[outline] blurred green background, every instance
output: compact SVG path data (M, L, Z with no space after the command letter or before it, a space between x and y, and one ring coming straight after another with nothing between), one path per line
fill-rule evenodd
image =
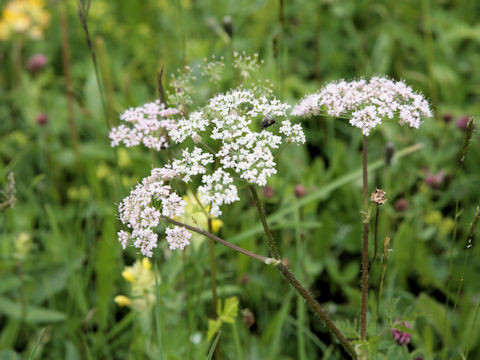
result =
M163 252L157 259L161 283L156 286L158 305L134 309L116 305L114 297L132 291L121 272L140 258L131 248L124 253L115 236L120 227L116 206L134 184L163 162L159 154L142 149L111 149L107 133L123 110L157 98L158 72L164 66L166 89L171 75L187 64L194 68L205 58L224 56L229 64L233 51L257 53L264 62L261 76L274 82L276 95L292 104L330 80L387 75L406 82L429 98L436 115L417 131L386 122L370 136L369 160L375 167L369 186L385 189L389 203L383 206L379 225L379 253L371 271L369 338L378 359L435 359L480 358L480 325L476 324L480 297L478 249L474 241L465 258L470 225L480 201L479 140L475 132L463 166L458 166L467 116L477 116L480 106L480 2L472 0L338 1L262 1L124 0L60 1L16 0L28 9L29 22L8 12L11 1L2 1L0 33L0 185L6 190L11 171L16 179L16 204L0 212L0 359L161 359L205 359L211 344L206 338L208 319L213 317L207 243L202 243L183 252ZM343 120L318 117L303 120L308 146L287 148L280 159L278 172L262 195L283 254L291 267L351 339L356 337L360 304L361 134ZM241 310L233 326L223 325L220 350L224 359L239 359L239 348L244 359L340 359L346 356L320 323L274 270L216 245L219 297L237 296ZM221 237L261 254L268 254L256 213L245 190L241 201L224 212ZM381 268L384 235L390 235L391 242L378 325L373 325ZM413 337L408 347L394 343L389 329L396 320L409 321ZM200 102L213 92L211 83L199 81L196 88ZM388 143L400 156L385 165L386 148ZM296 185L304 186L306 197L295 196ZM234 83L234 75L227 73L224 90ZM43 54L45 62L31 62L35 54ZM401 150L417 144L415 151L406 153ZM85 24L92 44L87 45Z

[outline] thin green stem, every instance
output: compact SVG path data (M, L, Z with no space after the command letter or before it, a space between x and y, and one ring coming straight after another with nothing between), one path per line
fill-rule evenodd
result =
M366 341L367 317L368 287L368 245L369 227L368 204L368 175L367 152L367 136L363 134L363 146L362 150L363 160L363 212L364 210L363 219L363 237L362 260L362 284L361 289L362 293L361 316L361 339Z
M274 238L272 233L269 227L266 219L266 215L264 210L259 199L258 194L256 190L254 185L249 185L250 190L262 222L263 227L268 239L269 245L270 255L276 259L280 259L280 254Z
M240 340L236 323L236 321L235 320L232 324L232 330L235 346L237 357L237 359L244 359L243 354L243 352Z
M74 108L74 95L70 69L71 71L70 57L68 28L66 10L64 5L60 4L59 10L60 14L61 30L61 38L62 58L64 78L66 99L67 101L67 116L70 135L77 165L80 163L80 142L76 124Z
M376 209L374 227L374 253L372 258L370 261L369 267L371 268L372 265L376 259L377 255L378 247L378 222L380 210L380 208L377 204Z
M157 345L159 349L159 356L160 360L164 360L165 358L162 339L161 320L161 308L159 292L158 266L158 262L156 258L155 261L155 316L156 329L157 341Z
M217 317L217 304L218 298L217 300L216 279L216 266L214 248L214 243L212 239L209 239L209 250L210 262L211 284L212 290L213 310L215 317ZM208 231L209 233L213 233L212 224L212 220L209 216L208 221Z
M478 303L476 307L475 313L474 317L470 334L474 334L474 332L478 315L480 308L480 303ZM465 360L468 360L468 356L470 348L470 341L473 337L474 336L470 336L469 339L469 343L466 351Z
M389 253L389 248L390 237L386 236L384 244L384 249L382 258L381 273L381 277L379 285L378 295L376 307L376 314L375 325L377 324L377 320L379 316L381 299L383 288L386 271L387 264Z
M295 227L296 247L297 256L296 260L297 266L296 265L297 276L300 281L304 282L304 275L302 267L304 256L304 248L302 232L299 224L303 221L303 208L296 208L294 214ZM304 330L306 318L305 313L305 303L301 297L297 297L297 352L299 360L307 360L305 338L304 334Z
M211 239L208 240L209 246L210 267L211 283L212 297L213 313L215 318L219 317L218 316L217 311L217 306L218 300L217 295L216 272L215 252L214 247L214 241ZM216 347L215 352L215 359L221 359L220 340L219 340ZM212 220L210 216L208 216L208 232L213 234Z

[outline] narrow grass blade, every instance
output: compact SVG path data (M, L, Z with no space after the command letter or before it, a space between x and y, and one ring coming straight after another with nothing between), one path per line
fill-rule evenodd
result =
M27 359L29 360L33 360L35 358L35 354L40 344L40 342L46 329L47 328L42 328L42 329L36 341L32 350L32 351Z
M210 348L209 352L207 356L207 360L211 360L212 359L218 342L220 338L221 332L222 331L219 331Z

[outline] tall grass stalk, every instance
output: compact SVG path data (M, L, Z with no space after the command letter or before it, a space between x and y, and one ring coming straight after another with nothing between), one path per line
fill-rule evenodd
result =
M77 0L78 14L79 19L85 34L85 39L93 62L96 80L104 111L106 123L108 128L113 127L109 120L105 97L105 94L99 72L98 68L97 59L96 53L91 39L88 24L88 14L90 7L90 0Z
M449 276L446 289L448 290L450 284L452 280L453 266L453 248L456 242L457 233L458 225L458 219L463 211L464 210L459 210L459 199L457 194L457 197L455 207L454 223L452 239L450 243L449 258ZM458 158L458 167L457 171L461 171L472 138L474 129L474 120L472 116L467 124L466 130L459 157ZM448 307L451 299L450 296L450 292L447 292L446 300L445 304L444 323L448 328L451 328L451 324L448 320ZM445 359L447 348L447 342L445 342L442 352L442 359ZM456 295L455 304L459 295L459 294Z
M156 333L157 337L158 355L160 360L165 360L164 350L163 346L162 337L162 329L161 320L162 316L161 311L161 306L159 292L159 288L158 271L159 273L158 261L159 260L155 259L155 274L154 272L155 280L155 313Z
M105 94L107 118L107 122L111 127L113 124L113 120L115 117L114 92L114 89L112 77L110 69L111 68L108 62L108 58L104 40L100 37L96 37L95 40L96 49L98 50L98 59L101 71L102 81L103 81Z
M477 320L479 311L480 309L480 302L479 302L476 307L474 316L471 330L470 334L474 335L474 332L476 325ZM471 344L471 338L473 337L470 337L467 346L467 348L465 356L465 360L468 360L468 357Z
M389 236L386 236L385 239L384 243L384 247L381 266L381 277L379 285L378 295L376 307L376 315L375 324L376 326L377 322L380 312L380 309L381 299L386 272L389 253L389 246L390 240Z
M470 252L473 245L473 241L474 233L480 217L480 206L477 206L476 212L470 226L469 235L468 239L466 243L466 247L464 256L464 260L462 268L462 271L454 303L452 314L452 318L455 312L460 296L461 291L464 279L466 268L467 263ZM453 322L453 319L450 321Z
M62 56L65 90L67 105L68 124L73 148L77 165L79 165L81 160L80 151L80 143L75 118L73 84L72 86L71 73L70 56L69 41L67 16L65 6L62 2L59 6L59 10L61 26L61 40Z
M232 324L232 330L235 347L235 348L237 359L244 359L242 346L240 341L237 325L235 320ZM218 344L217 347L218 349Z
M32 350L30 354L29 355L27 360L31 360L35 359L35 355L39 347L41 341L45 332L46 328L45 327L41 329L40 334L39 334Z

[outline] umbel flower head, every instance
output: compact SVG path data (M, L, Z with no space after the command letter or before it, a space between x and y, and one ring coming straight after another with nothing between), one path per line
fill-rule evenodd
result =
M221 207L239 200L236 182L265 186L269 177L277 172L273 151L283 142L305 143L305 137L300 124L293 124L285 117L289 106L272 96L241 88L230 91L213 97L205 107L193 112L186 118L182 118L169 131L170 140L178 144L188 141L196 144L191 150L188 146L182 150L180 156L160 168L153 169L151 175L143 180L119 206L120 220L133 231L119 231L119 238L124 248L132 239L134 246L147 256L152 256L152 249L157 246L158 236L154 230L160 223L163 217L173 218L182 216L186 202L167 183L173 180L180 180L189 184L197 175L201 183L197 190L199 199L209 210L210 216L217 217L222 214ZM166 237L171 249L182 249L189 244L191 234L184 227L166 228ZM264 117L275 118L280 125L277 135L272 132L272 127L260 128ZM215 143L214 150L206 143Z
M403 81L396 81L383 77L373 77L368 81L364 79L349 82L342 80L328 84L315 93L304 97L292 111L292 115L301 116L312 116L324 113L335 117L346 116L350 117L350 124L361 129L363 134L368 136L371 130L381 123L384 118L392 119L397 116L401 125L406 124L414 128L419 128L422 118L433 116L428 101L420 94L415 93L410 86L406 85Z

